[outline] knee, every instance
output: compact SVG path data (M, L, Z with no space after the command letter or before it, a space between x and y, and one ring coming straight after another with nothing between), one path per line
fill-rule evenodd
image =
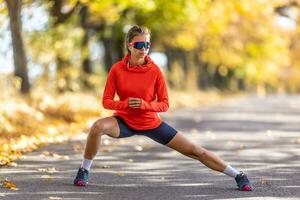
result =
M91 128L89 134L89 135L94 136L100 136L104 134L104 127L103 123L99 120L95 122L94 123Z
M196 145L194 145L190 148L192 148L191 152L192 152L191 154L195 157L201 160L205 159L205 158L207 155L207 151L204 149Z

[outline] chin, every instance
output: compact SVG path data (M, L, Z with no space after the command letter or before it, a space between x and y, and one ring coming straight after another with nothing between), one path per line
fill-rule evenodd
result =
M145 55L138 55L137 58L139 59L143 59L147 56Z

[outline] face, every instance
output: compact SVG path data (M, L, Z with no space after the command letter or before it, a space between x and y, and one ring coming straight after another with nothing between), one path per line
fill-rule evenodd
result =
M147 35L143 34L138 34L140 35L136 35L129 44L132 44L128 46L129 49L131 53L131 56L137 58L137 59L141 59L146 58L144 57L148 54L149 50L149 47L148 49L143 46L141 49L138 49L134 47L134 43L137 42L150 42L150 35L146 34Z

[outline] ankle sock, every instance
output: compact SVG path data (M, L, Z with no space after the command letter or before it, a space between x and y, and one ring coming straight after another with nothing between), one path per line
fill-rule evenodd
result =
M240 172L234 168L229 165L228 165L223 172L225 174L229 176L235 178L239 173L240 175Z
M85 159L84 159L82 163L81 167L89 171L91 167L93 160Z

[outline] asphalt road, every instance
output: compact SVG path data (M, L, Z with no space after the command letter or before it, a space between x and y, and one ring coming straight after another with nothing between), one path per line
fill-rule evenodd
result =
M244 200L273 199L300 199L300 96L270 96L264 99L251 96L228 100L218 105L196 109L179 109L162 115L164 120L179 130L196 143L214 152L233 166L246 172L254 184L255 188L254 192L241 192L237 190L233 179L207 168L199 162L186 157L164 146L157 144L149 139L140 136L124 139L112 139L108 137L103 138L101 148L93 164L90 176L90 185L86 188L80 188L72 186L72 181L81 162L84 143L85 133L80 134L70 142L62 144L49 145L26 155L17 161L15 165L0 168L0 180L7 179L16 184L18 190L10 190L6 188L0 188L0 199L65 199L142 200L147 199L162 200L196 199L219 200L240 199Z

